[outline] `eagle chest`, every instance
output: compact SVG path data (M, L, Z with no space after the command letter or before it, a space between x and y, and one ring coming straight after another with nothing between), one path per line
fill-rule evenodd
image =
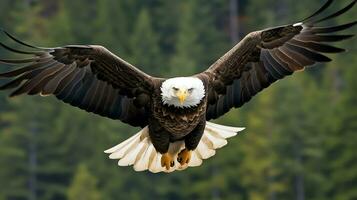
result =
M162 127L172 134L179 135L183 136L188 134L193 131L205 115L206 111L206 101L202 101L197 107L184 109L180 108L176 108L172 106L166 106L161 103L161 101L157 101L153 105L153 116L159 123Z

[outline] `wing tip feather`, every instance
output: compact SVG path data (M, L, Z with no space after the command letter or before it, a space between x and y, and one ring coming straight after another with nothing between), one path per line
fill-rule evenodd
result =
M31 45L22 41L18 39L7 31L5 29L1 28L0 29L0 30L7 36L11 39L19 44L24 45L24 46L32 48L41 50L45 50L47 48L36 47L38 46Z
M337 17L347 12L352 8L353 8L357 1L357 0L353 0L351 3L334 13L322 18L322 19L312 21L312 22L309 23L312 24L316 24L324 21L330 19Z
M313 20L313 18L317 16L327 9L328 8L329 8L331 4L332 4L334 0L327 0L327 2L315 12L311 15L302 20L303 23L306 23L312 20Z

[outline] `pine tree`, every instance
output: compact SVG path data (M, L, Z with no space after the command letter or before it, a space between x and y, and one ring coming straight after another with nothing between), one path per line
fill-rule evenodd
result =
M69 20L67 22L67 26L69 25L71 28L71 34L76 40L76 42L79 42L85 44L91 44L93 40L93 33L95 33L95 26L93 26L93 18L95 18L97 13L96 10L96 6L95 1L91 0L92 1L80 0L75 1L69 0L64 0L64 4L63 9L67 10L66 11L66 14Z
M80 165L77 170L69 189L68 190L68 200L100 200L101 198L100 192L98 191L97 186L96 187L97 182L96 178L92 175L90 173L85 165Z
M324 109L323 99L322 93L317 89L316 82L309 77L307 72L304 74L297 74L293 77L286 79L283 85L279 85L277 95L278 102L275 106L275 118L276 122L275 126L279 128L276 131L277 137L275 138L276 146L276 152L282 161L278 161L278 166L284 175L285 180L279 179L284 182L289 180L292 187L284 191L279 194L285 198L292 198L296 197L296 199L318 198L324 195L320 188L325 180L323 172L321 171L324 152L323 145L324 138L326 137L321 126L317 126L321 121L325 120L323 113Z
M2 111L0 118L2 125L0 128L0 164L2 167L0 171L0 195L6 199L26 199L29 195L29 191L27 186L28 180L28 170L27 145L28 135L24 134L20 127L16 128L12 127L16 124L12 123L16 118L15 110L11 110L7 112Z
M243 136L239 142L240 150L243 157L239 169L240 175L239 179L246 190L248 199L262 200L265 199L276 199L277 192L284 190L284 186L275 179L277 178L281 172L276 166L275 139L277 138L276 133L274 117L274 102L275 104L274 95L277 89L273 87L268 89L254 101L254 108L248 112L247 125L246 123L247 128L244 132L250 133Z
M328 168L327 175L329 181L328 188L328 194L334 199L340 200L344 199L351 200L357 198L357 193L354 187L357 183L357 175L356 171L357 161L356 151L357 141L356 133L357 129L356 121L357 117L357 109L356 105L357 95L356 96L357 82L355 76L357 69L356 65L353 64L357 62L356 57L343 55L335 58L340 65L330 67L329 73L326 73L327 80L333 80L328 89L331 91L330 98L334 100L330 102L329 119L326 126L326 132L330 134L327 143L328 150L325 158ZM356 46L356 40L349 43L351 47ZM350 53L356 50L352 48Z
M169 1L165 0L156 0L152 7L147 7L152 15L152 25L155 30L160 30L155 33L158 35L162 58L163 63L169 63L171 56L175 53L176 41L178 31L179 27L179 20L176 19L182 18L181 17L180 6L182 2L179 0L173 0ZM169 69L161 69L166 73ZM167 68L170 66L165 66Z
M150 71L156 76L160 76L160 73L162 73L162 68L165 67L161 61L161 55L159 47L158 39L156 34L152 28L151 18L147 10L142 10L139 14L133 33L130 38L131 54L131 61L134 65L138 67L144 71Z
M104 0L100 1L97 1L97 17L95 18L93 26L95 27L94 34L97 36L93 38L95 44L99 44L104 46L114 53L116 53L121 57L125 59L129 57L130 53L130 43L128 39L129 35L130 35L131 25L132 24L128 22L135 20L128 17L128 12L125 12L124 1L112 0Z
M228 11L228 3L223 2L219 0L212 0L210 4L208 4L203 0L197 0L197 1L194 7L194 25L197 39L197 43L201 46L196 56L198 67L197 65L197 70L200 72L205 70L228 51L232 47L230 44L230 38L229 34L221 30L226 28L224 23L227 19L229 15L227 9Z
M1 155L0 160L3 166L9 166L1 170L1 179L3 182L0 181L3 191L1 192L6 199L35 199L37 191L36 182L36 159L33 159L37 152L35 148L33 148L36 142L35 136L37 127L38 129L41 125L36 124L36 120L32 115L29 120L29 113L26 113L22 110L18 109L19 104L24 105L29 107L28 111L30 112L35 107L35 103L31 101L24 102L22 99L12 100L10 104L5 103L2 107L1 119L6 125L1 131L0 135L2 144L0 148ZM34 25L40 33L43 24L42 20L36 21L34 20L37 16L41 7L39 6L33 6L24 2L14 2L9 4L8 9L12 9L10 13L9 10L3 12L7 14L5 18L11 19L12 22L10 31L15 30L20 34L33 37L35 33L28 31L25 35L23 30ZM7 8L5 4L3 8Z
M325 166L324 168L326 175L327 182L323 185L327 192L327 196L332 199L340 200L345 199L351 200L357 198L357 194L354 187L357 183L357 174L355 170L357 165L357 158L355 153L357 144L356 141L356 101L357 97L355 92L356 90L356 80L355 75L357 68L355 64L357 60L354 55L356 51L357 39L343 42L336 46L346 46L348 53L337 55L332 57L334 61L329 64L324 74L324 89L326 93L326 99L329 99L325 114L327 119L324 123L324 132L327 136L326 140ZM351 21L357 17L356 13L352 11L335 19L335 23L345 23ZM350 2L347 1L339 1L335 4L337 8L341 8ZM342 34L353 34L353 31L346 31Z
M197 70L198 63L197 56L203 52L202 46L198 43L198 38L200 37L199 33L195 29L196 25L194 22L195 17L194 13L197 5L197 1L191 1L182 3L180 8L182 13L181 18L179 18L179 26L178 33L176 41L176 54L172 57L171 64L171 74L175 74L175 76L179 76L188 75L194 74Z
M76 42L73 35L72 34L73 30L70 17L68 14L69 11L65 8L66 5L64 1L61 1L57 2L58 11L51 16L50 20L47 21L46 26L46 32L48 40L48 45L53 46L62 46L67 44L76 43Z
M178 23L179 23L177 36L175 44L176 44L176 51L171 60L171 64L172 74L179 75L190 75L204 70L221 56L228 50L227 46L229 40L227 34L226 37L219 30L220 27L216 24L216 20L219 21L219 19L213 18L215 12L220 10L213 6L215 5L216 1L212 4L208 5L206 3L198 0L182 3L180 8L182 13Z
M302 198L318 200L331 199L356 199L356 135L356 68L353 64L357 62L354 55L357 40L350 40L342 46L349 46L349 53L331 57L335 60L325 67L320 66L286 79L265 90L243 107L224 115L218 123L236 126L247 126L246 130L236 137L229 140L228 146L217 151L217 155L205 161L202 166L171 174L136 173L130 168L117 167L115 161L108 160L102 151L124 140L139 130L119 122L93 115L59 102L53 98L23 97L8 100L2 91L0 97L0 199L22 200L36 198L41 200L66 199L70 194L78 194L88 182L91 190L85 190L83 194L94 194L87 198L102 199L296 199ZM192 74L204 70L229 49L228 2L219 0L206 1L202 0L182 1L153 0L147 1L136 0L68 1L48 2L44 0L30 1L18 1L2 0L0 4L0 23L2 27L25 41L41 46L56 46L70 44L97 44L105 46L114 53L150 74L175 76ZM247 32L296 21L305 17L326 1L292 0L240 0L240 29ZM337 18L330 25L345 23L357 18L354 11ZM334 2L332 9L346 5L348 0ZM0 48L0 58L7 58L9 54ZM16 46L3 36L1 42ZM0 65L0 72L7 71L10 67Z

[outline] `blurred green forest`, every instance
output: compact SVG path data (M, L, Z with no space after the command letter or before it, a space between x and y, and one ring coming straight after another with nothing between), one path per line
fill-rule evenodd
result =
M204 162L202 166L170 174L136 173L131 167L117 167L115 161L109 160L103 151L127 138L138 130L120 122L99 117L61 103L53 98L27 97L8 98L6 93L0 93L0 200L72 200L169 199L173 200L184 199L285 200L289 199L304 200L357 200L357 194L357 39L338 44L350 50L340 55L332 55L334 62L309 68L303 73L298 73L275 84L261 93L241 109L234 110L217 121L222 124L248 127L243 133L231 139L226 147L218 151L216 156ZM188 0L60 0L56 1L36 0L0 0L0 26L27 42L40 46L62 46L68 44L96 44L103 45L124 59L152 75L169 77L192 74L204 70L234 45L237 40L251 31L298 21L312 13L326 0ZM355 21L357 14L354 10L333 20L330 24ZM337 0L332 8L337 10L352 0ZM1 59L10 56L6 51L0 50ZM11 44L3 33L0 40ZM6 71L8 66L0 65L0 71ZM356 33L354 29L346 32Z

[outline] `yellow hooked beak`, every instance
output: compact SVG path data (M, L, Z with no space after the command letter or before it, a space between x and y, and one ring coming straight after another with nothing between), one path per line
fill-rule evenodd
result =
M178 98L181 105L183 105L183 104L185 101L188 95L188 91L186 89L184 90L180 89L176 94L176 95Z

